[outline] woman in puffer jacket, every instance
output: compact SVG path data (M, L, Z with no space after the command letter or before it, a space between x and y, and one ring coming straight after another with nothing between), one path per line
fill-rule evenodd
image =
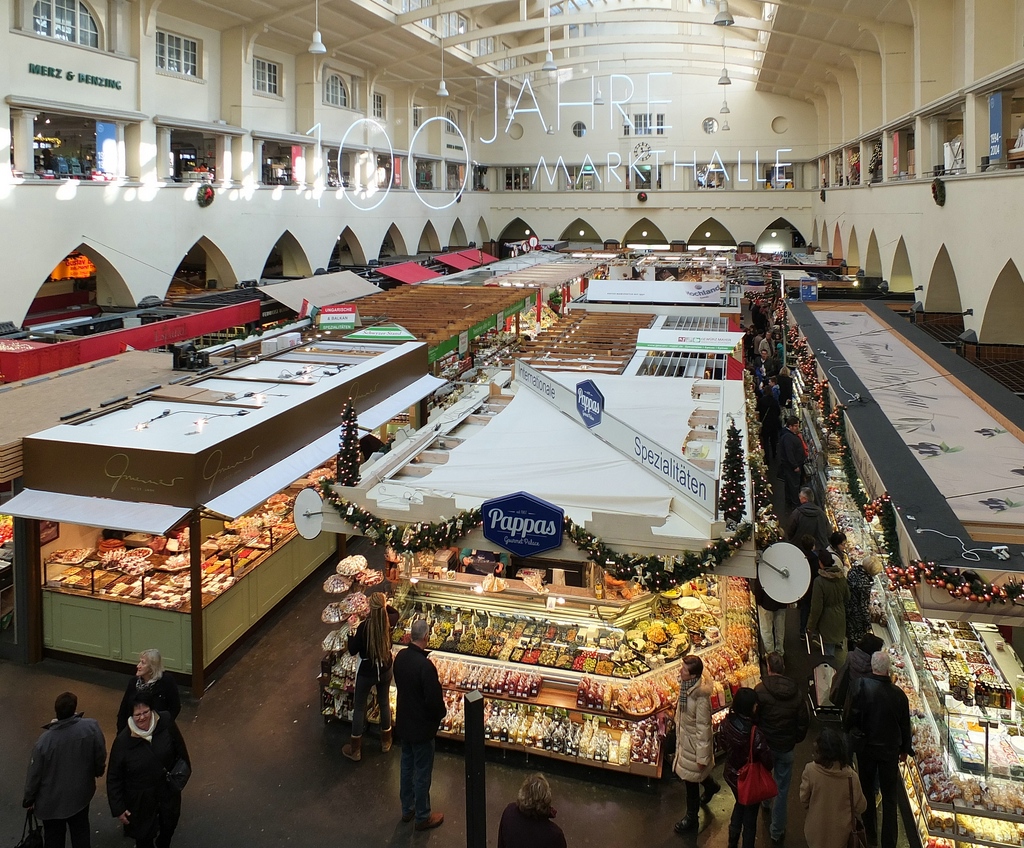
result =
M722 725L721 739L727 754L724 772L725 781L732 790L736 799L728 831L728 848L739 848L741 836L743 840L743 848L754 848L755 843L759 803L745 805L740 803L737 786L739 770L750 761L752 748L753 758L771 772L774 765L773 755L765 737L753 723L758 699L754 689L743 687L738 690L729 713Z

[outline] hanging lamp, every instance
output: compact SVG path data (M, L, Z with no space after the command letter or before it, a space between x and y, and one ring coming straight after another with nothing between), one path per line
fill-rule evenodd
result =
M321 33L319 29L319 18L318 14L319 6L319 0L315 0L315 28L312 36L312 40L307 49L310 54L318 55L327 53L327 48L323 43Z

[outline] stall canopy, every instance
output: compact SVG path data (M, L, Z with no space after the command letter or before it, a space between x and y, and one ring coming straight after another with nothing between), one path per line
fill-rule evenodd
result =
M450 253L436 256L435 260L447 266L463 272L472 268L478 267L481 263L460 253Z
M297 313L301 311L303 300L316 307L350 301L380 292L379 288L350 271L339 272L260 286L259 290Z
M405 262L387 266L382 266L377 269L379 273L396 281L408 284L414 284L441 277L442 275L416 262Z
M300 478L338 452L341 430L340 426L281 461L248 479L243 484L203 504L208 510L232 520L244 514ZM427 375L397 392L384 401L358 415L359 428L369 430L375 429L429 395L447 382L442 379Z
M3 505L4 512L17 517L61 522L131 532L143 532L160 535L164 534L183 520L192 511L186 508L166 505L128 502L104 498L90 497L27 489Z

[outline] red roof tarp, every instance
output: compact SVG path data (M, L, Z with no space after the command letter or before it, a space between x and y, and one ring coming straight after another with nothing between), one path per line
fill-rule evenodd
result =
M496 262L497 258L481 250L474 249L459 251L459 255L472 260L477 266Z
M459 271L464 271L478 266L478 262L474 259L470 259L460 253L450 253L434 256L435 260L447 266L455 269Z
M380 273L390 278L406 284L415 284L442 276L416 262L409 262L383 266L377 269Z

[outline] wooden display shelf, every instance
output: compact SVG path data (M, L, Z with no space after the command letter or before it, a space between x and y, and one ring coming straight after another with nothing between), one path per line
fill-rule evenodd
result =
M500 693L490 693L479 690L485 699L504 701L542 707L551 707L583 714L619 720L634 723L657 714L661 710L656 710L646 716L634 716L617 709L610 710L577 706L576 691L545 680L536 697L522 698ZM466 693L475 690L457 686L446 685L443 689Z

